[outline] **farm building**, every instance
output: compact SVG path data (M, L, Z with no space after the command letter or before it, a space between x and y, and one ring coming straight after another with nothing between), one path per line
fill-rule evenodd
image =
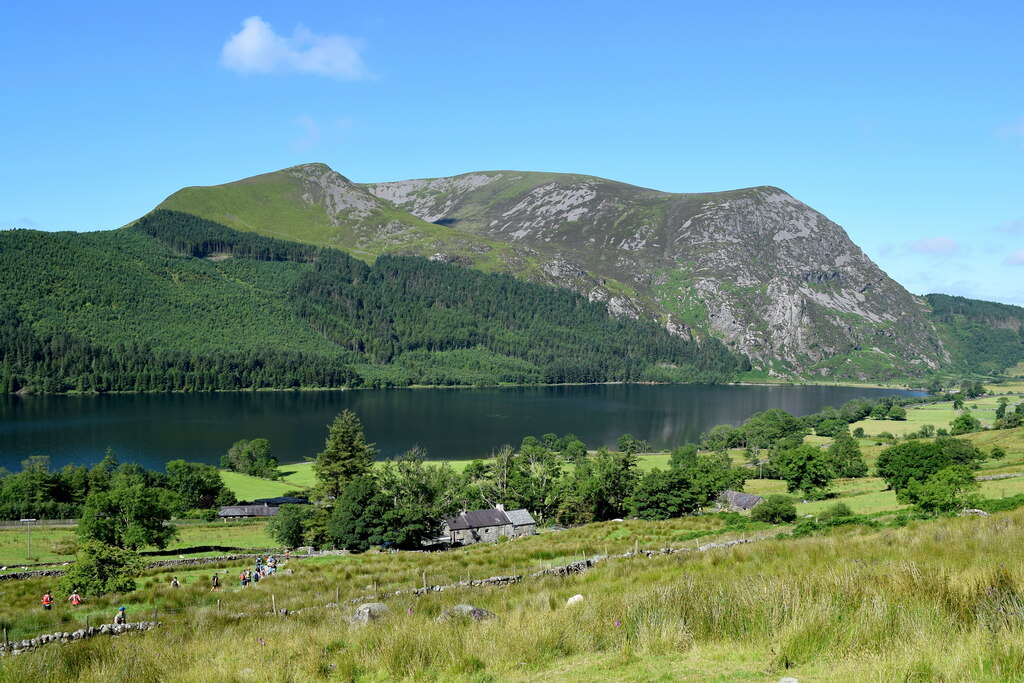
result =
M454 517L447 517L442 520L442 536L446 542L452 545L466 545L479 542L495 542L501 535L511 539L536 533L536 522L528 511L524 509L506 511L500 503L496 508L464 512Z
M717 503L720 508L733 511L748 511L764 500L761 496L729 490L727 490L719 495Z
M225 521L243 519L271 517L275 515L282 504L309 504L309 500L293 497L260 498L251 504L224 506L218 512L218 518Z

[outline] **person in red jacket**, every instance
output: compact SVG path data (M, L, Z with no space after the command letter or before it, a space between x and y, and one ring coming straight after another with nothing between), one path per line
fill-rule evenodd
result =
M52 606L53 599L50 591L46 591L46 592L42 598L42 603L44 610L51 610Z
M77 592L76 590L72 592L69 598L68 598L72 605L76 607L82 602L82 598Z

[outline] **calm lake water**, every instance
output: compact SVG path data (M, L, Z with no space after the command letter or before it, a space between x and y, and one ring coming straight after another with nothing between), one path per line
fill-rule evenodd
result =
M92 396L0 396L0 466L16 472L28 455L49 455L53 466L96 463L111 446L123 462L133 461L151 469L161 469L167 461L179 458L215 464L233 442L243 438L267 438L280 462L297 462L322 450L327 425L343 408L355 411L362 420L368 440L376 444L383 457L399 454L418 444L433 458L466 459L485 456L504 444L518 444L524 436L573 432L591 448L613 444L622 433L631 433L658 448L672 448L694 439L718 423L740 424L755 412L777 407L800 416L859 397L873 397L912 392L823 386L600 385L487 389L429 389Z

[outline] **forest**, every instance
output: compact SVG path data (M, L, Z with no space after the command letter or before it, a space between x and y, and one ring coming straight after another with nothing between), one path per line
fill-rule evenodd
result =
M16 230L0 234L0 392L200 391L275 388L636 381L654 377L693 382L726 382L750 365L713 337L694 341L671 336L654 322L612 318L604 305L573 292L414 257L382 256L371 266L334 249L292 243L234 230L188 214L158 210L120 231L77 234Z
M1024 308L1011 305L940 294L928 294L926 298L931 306L934 319L947 333L944 341L951 347L957 371L978 374L997 375L1024 359Z

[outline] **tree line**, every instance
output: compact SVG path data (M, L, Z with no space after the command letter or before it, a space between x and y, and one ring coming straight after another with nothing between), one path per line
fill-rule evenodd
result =
M694 341L673 336L654 322L612 317L605 306L575 292L413 257L381 256L372 267L337 250L283 241L242 232L184 213L158 209L124 230L79 235L18 230L0 234L0 392L206 391L267 388L625 381L652 380L723 382L751 366L713 337Z
M285 545L338 546L359 552L376 545L415 549L438 534L443 517L465 510L489 508L501 503L508 509L526 508L542 523L578 524L621 518L664 519L690 514L711 503L727 488L741 487L747 471L732 465L727 455L698 453L695 447L678 449L672 456L668 469L642 473L636 456L644 442L624 434L619 452L602 448L591 454L575 435L528 437L516 448L503 447L491 459L471 461L460 474L446 463L430 463L418 448L374 468L374 446L367 443L357 415L344 410L330 426L324 449L312 462L317 483L313 494L320 504L311 506L284 505L269 524L275 540Z

